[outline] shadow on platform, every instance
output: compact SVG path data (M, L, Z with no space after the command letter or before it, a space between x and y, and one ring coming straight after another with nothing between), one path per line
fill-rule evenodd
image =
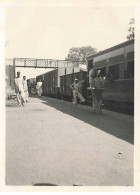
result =
M80 108L75 105L72 104L70 105L65 102L57 101L55 99L51 99L46 97L39 98L44 101L42 103L46 105L54 108L73 117L74 117L97 128L115 136L118 138L122 139L132 144L134 143L134 123L131 121L124 121L124 120L110 115L106 113L106 112L101 115L97 115L87 109Z

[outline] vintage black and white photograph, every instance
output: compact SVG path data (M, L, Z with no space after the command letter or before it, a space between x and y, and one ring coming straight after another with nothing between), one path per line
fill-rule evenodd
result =
M10 186L123 186L134 186L134 116L135 44L135 10L134 6L103 6L93 3L92 6L85 6L78 4L74 6L66 6L61 4L52 6L42 5L19 6L18 4L13 4L6 7L5 28L5 111L6 115L5 136L5 185Z

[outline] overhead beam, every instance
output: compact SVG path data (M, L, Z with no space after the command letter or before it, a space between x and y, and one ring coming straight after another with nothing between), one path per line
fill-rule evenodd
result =
M86 64L85 62L79 61L70 61L64 60L48 59L43 59L27 58L14 58L13 61L14 66L16 67L33 68L56 68L54 69L58 68L75 67L79 67L80 64Z

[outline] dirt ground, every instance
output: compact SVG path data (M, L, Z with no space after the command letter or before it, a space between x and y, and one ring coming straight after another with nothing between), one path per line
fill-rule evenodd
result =
M84 105L74 105L70 102L67 102L51 98L45 97L39 99L36 97L32 97L24 107L17 107L17 104L15 100L11 100L7 101L6 112L6 185L31 185L39 183L49 183L64 186L71 186L74 184L88 186L113 186L129 186L133 185L133 156L134 152L133 141L133 117L131 116L104 110L102 115L97 115L92 112L92 108Z

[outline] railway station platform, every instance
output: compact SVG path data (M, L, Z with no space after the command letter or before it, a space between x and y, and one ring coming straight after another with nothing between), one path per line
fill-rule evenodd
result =
M133 116L118 113L106 110L103 110L103 115L97 115L92 112L92 108L84 105L74 105L70 102L60 100L46 97L39 98L37 96L29 98L29 102L23 107L18 107L16 100L9 100L6 104L6 185L32 185L40 183L47 183L65 186L71 186L75 184L86 186L133 186L133 162L134 148L133 146L134 130Z

